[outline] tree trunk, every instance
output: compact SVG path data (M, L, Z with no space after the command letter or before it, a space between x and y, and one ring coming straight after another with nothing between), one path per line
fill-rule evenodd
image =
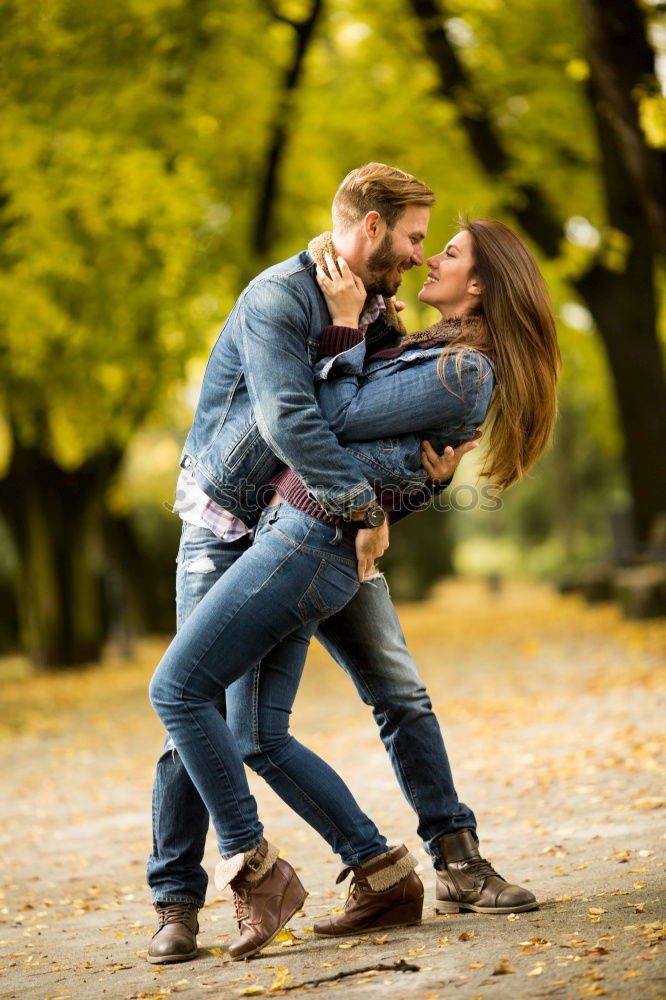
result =
M288 143L293 100L302 74L305 57L323 6L323 0L313 0L309 14L299 21L295 21L278 13L273 3L268 0L263 0L275 18L290 25L296 33L295 45L291 61L285 70L266 155L265 168L257 199L257 206L252 243L255 253L262 257L266 255L271 243L280 169Z
M633 0L580 0L588 35L590 74L588 93L601 151L601 168L611 233L591 269L575 283L604 339L625 435L625 460L633 502L634 527L639 549L649 541L656 518L666 509L666 463L662 460L666 432L666 388L661 351L657 336L657 295L655 283L659 247L664 247L664 155L648 147L639 122L637 98L640 88L655 88L654 54L646 38L645 16Z
M650 539L655 520L666 508L666 463L662 460L666 436L666 390L660 346L656 337L657 314L653 231L644 212L640 193L629 177L625 165L613 147L613 137L603 104L592 85L592 101L601 145L605 152L603 164L608 200L608 216L615 232L622 234L627 246L603 247L596 263L574 283L587 305L604 340L624 433L624 457L632 499L635 536L640 550Z
M416 601L425 599L434 583L453 572L452 556L453 552L449 517L441 515L436 508L408 516L401 522L399 528L392 529L390 547L382 558L381 569L386 573L393 598L397 600Z
M663 245L664 155L648 148L639 125L636 98L641 88L655 88L654 55L647 40L644 17L634 0L581 0L588 36L591 77L590 98L600 140L602 181L605 189L609 222L616 232L611 237L627 243L627 252L613 251L612 246L604 247L593 267L576 282L576 288L592 314L608 355L624 435L626 471L633 500L635 533L640 546L647 542L655 520L665 508L666 468L662 459L666 430L666 392L661 354L656 332L655 246ZM491 116L446 34L443 12L434 0L409 0L423 28L424 45L439 71L441 96L458 106L458 117L473 151L490 176L504 176L512 162ZM563 226L537 185L523 185L519 190L523 206L505 205L547 257L557 257ZM462 109L472 106L473 116Z
M9 472L0 485L0 509L7 522L18 556L17 601L24 648L39 667L52 669L76 666L99 659L107 631L102 589L100 530L104 493L119 460L117 455L96 456L75 472L67 472L38 452L15 443Z
M601 115L606 134L600 137L604 158L604 165L612 167L616 158L620 159L621 175L631 187L633 201L637 203L652 233L654 244L663 251L666 241L666 151L649 146L640 123L639 102L642 96L661 95L661 87L655 71L655 55L647 37L645 9L635 0L579 0L587 33L587 54L592 82L590 97L597 124ZM609 190L622 194L612 177Z

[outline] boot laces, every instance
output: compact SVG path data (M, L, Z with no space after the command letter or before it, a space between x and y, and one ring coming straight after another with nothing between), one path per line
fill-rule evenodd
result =
M244 894L242 890L238 891L233 890L233 899L236 919L239 924L248 917L250 912L246 895Z
M361 872L353 872L351 881L349 887L346 901L345 902L345 909L347 908L348 904L354 900L361 892L362 889L368 889L369 887L367 880Z
M474 856L460 861L460 867L468 874L476 878L483 879L490 876L495 876L500 877L489 862L480 856Z
M181 922L186 923L192 911L194 904L188 903L171 903L160 906L158 912L159 930L168 924Z

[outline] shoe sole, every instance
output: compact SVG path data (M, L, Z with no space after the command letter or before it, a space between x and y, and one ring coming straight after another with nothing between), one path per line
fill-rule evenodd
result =
M234 961L239 961L250 958L272 943L280 932L297 912L302 909L305 902L309 894L306 890L302 898L286 917L271 937L253 949L236 956L228 956Z
M380 926L374 926L370 928L358 928L352 931L330 933L314 931L314 936L323 938L346 937L355 937L383 930L387 930L410 926L418 926L423 920L419 918L398 923L388 924L384 924Z
M422 920L423 904L423 894L417 899L413 900L408 903L395 907L393 911L393 923L382 923L363 928L359 927L353 929L331 932L314 930L315 936L326 938L356 936L377 931L416 925L420 924ZM390 919L389 913L386 918Z
M161 957L148 955L147 960L149 963L158 965L171 964L190 960L198 956L198 948L195 948L192 952L182 955L161 956Z
M488 914L507 914L535 910L539 909L539 903L535 902L512 907L480 907L473 904L461 903L450 903L436 900L435 905L435 910L437 914L451 914L469 911L474 912Z

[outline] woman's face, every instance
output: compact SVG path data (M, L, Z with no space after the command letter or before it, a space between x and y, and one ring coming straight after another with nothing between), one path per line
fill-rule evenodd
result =
M445 318L462 315L478 307L480 292L478 280L473 270L474 266L472 254L472 238L467 230L460 230L449 242L441 253L427 259L428 276L418 296L420 300L440 310Z

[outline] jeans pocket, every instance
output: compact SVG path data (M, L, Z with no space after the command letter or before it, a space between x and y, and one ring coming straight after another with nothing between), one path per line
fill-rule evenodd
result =
M322 559L315 575L303 596L298 603L299 614L304 624L320 621L340 610L349 602L358 589L359 583L355 567L350 566L347 571L326 560Z

